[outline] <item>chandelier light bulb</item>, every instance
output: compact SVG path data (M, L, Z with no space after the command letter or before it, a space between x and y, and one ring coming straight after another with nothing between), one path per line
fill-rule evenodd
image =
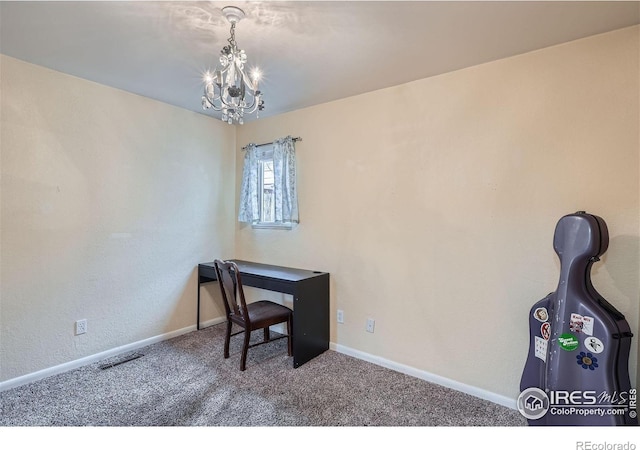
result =
M259 68L254 68L251 73L251 78L253 82L253 86L256 91L258 90L259 81L261 80L262 74Z

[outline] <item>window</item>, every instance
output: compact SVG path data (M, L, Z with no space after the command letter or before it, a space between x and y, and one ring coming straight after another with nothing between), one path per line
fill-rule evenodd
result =
M291 229L293 223L298 223L298 214L294 142L290 136L276 141L271 144L257 146L252 144L246 146L238 221L250 223L256 228L278 228Z
M274 222L274 216L275 212L273 199L274 193L274 184L273 161L272 159L268 159L264 160L261 160L259 169L261 177L260 183L261 189L261 196L260 200L261 212L261 222Z
M258 195L259 221L252 224L256 227L274 227L278 226L288 228L292 227L290 222L277 224L275 220L274 164L273 157L273 149L272 145L268 145L269 148L260 149L258 161Z

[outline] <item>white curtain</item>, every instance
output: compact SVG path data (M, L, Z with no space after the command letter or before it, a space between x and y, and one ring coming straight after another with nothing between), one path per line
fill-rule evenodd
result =
M239 210L238 220L241 222L246 222L250 223L257 222L260 220L258 181L259 183L259 164L258 149L255 144L250 144L246 147L245 152L241 190Z
M274 178L275 222L288 222L299 223L298 210L298 203L296 183L296 167L295 146L292 136L276 140L273 144Z
M289 136L273 142L274 184L274 194L275 210L274 223L299 222L296 180L296 168L295 147L293 137ZM255 223L260 221L259 190L263 188L259 185L260 173L260 162L263 156L255 144L249 144L246 148L245 153L238 219L241 222Z

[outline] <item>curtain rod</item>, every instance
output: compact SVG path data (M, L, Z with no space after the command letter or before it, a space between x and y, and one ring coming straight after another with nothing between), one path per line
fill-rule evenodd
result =
M272 142L267 142L269 143L257 144L256 147L266 146L264 145L270 145L274 143ZM302 138L300 137L295 137L291 139L295 142L298 141L302 141ZM241 148L243 151L249 146L245 146Z

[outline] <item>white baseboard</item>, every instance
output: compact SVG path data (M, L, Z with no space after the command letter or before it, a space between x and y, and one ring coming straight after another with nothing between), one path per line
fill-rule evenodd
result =
M341 345L331 342L330 349L343 354L350 356L408 375L452 389L516 410L517 408L517 400L488 391L453 380L389 360Z
M2 382L0 382L0 392L23 385L36 381L74 369L108 358L127 352L133 351L146 346L182 335L196 330L196 325L192 325L184 328L160 335L115 348L65 363ZM221 323L225 321L225 317L221 317L203 322L201 322L201 328Z

